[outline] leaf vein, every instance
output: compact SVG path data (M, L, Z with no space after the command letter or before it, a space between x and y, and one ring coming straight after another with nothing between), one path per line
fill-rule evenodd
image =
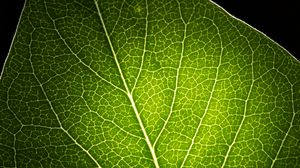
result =
M283 139L277 152L275 157L272 161L272 163L270 167L273 168L275 164L276 160L278 160L279 155L286 140L288 135L289 135L291 129L293 125L294 120L296 115L294 104L294 96L293 85L285 74L284 74L277 69L276 69L278 73L285 77L290 85L291 87L291 93L292 99L291 97L292 102L292 106L293 114L290 124L290 125Z
M251 85L246 98L243 113L243 117L241 122L235 135L233 140L231 144L230 144L225 156L222 166L222 168L224 167L227 161L229 155L233 146L235 143L237 138L244 123L246 116L248 104L249 99L251 94L255 79L254 78L254 69L253 64L254 62L253 57L254 53L253 49L252 49L248 39L245 36L245 38L247 42L250 47L252 53L251 56ZM243 35L240 36L244 37Z
M40 81L37 77L35 73L35 72L34 68L32 64L31 57L32 54L30 52L30 65L32 69L34 78L35 78L39 85L49 105L51 110L54 114L56 118L57 122L58 122L61 129L72 141L88 155L95 163L99 168L101 168L100 164L98 163L94 157L90 154L88 150L87 150L75 140L63 126L56 112L55 111L53 106L52 103L48 97L44 88ZM31 43L30 44L31 46Z
M49 13L47 8L46 1L45 3L46 13L53 23L54 29L60 38L71 53L73 55L78 59L80 63L86 67L91 71L98 77L107 83L119 90L123 92L124 93L126 92L121 88L117 86L108 80L103 77L88 65L79 58L78 56L72 49L66 41L58 30L58 27L57 29L56 24L54 20L50 14Z
M176 70L175 87L173 93L172 100L169 113L165 121L163 126L160 131L154 142L154 146L156 145L160 137L165 129L166 126L173 112L173 110L175 102L177 92L178 88L179 74L183 58L185 45L186 36L187 28L187 24L184 20L181 13L181 10L180 3L177 1L179 9L179 13L182 21L184 25L184 32L183 39L181 43L181 49L180 58L177 69Z
M219 68L222 62L223 49L223 45L221 36L219 30L219 28L214 24L216 23L212 22L215 27L216 27L218 34L218 35L220 39L220 43L221 51L219 60L218 65L216 71L217 71L216 74L212 89L209 97L208 102L207 104L203 115L199 122L198 126L197 126L196 130L186 154L180 167L181 168L183 167L187 159L194 144L195 139L199 131L202 124L203 120L205 117L208 111L214 91L215 91L216 84L218 80L219 72Z
M159 166L155 152L155 151L151 143L146 131L143 123L140 116L131 93L128 87L121 68L117 57L108 33L103 19L102 16L98 3L98 0L94 0L94 2L98 12L99 18L101 22L107 38L109 45L113 55L119 72L125 88L127 93L127 96L129 99L133 109L136 117L138 121L144 135L145 139L146 142L151 153L155 167L159 168Z
M137 84L137 82L139 79L144 63L144 59L146 51L147 38L148 34L147 36L148 28L148 5L147 0L145 0L146 6L146 14L145 23L146 21L145 29L144 44L143 48L142 59L139 69L139 71L134 84L132 89L131 94L133 94L133 92Z

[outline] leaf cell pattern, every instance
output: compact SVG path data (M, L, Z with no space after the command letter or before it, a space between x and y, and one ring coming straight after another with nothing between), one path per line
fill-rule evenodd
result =
M300 63L285 50L260 32L232 16L211 1L202 0L46 0L26 0L12 46L1 75L0 88L0 167L169 167L300 167L300 162Z

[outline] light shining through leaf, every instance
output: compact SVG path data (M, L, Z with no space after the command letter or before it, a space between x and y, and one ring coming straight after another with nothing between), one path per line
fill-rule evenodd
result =
M300 79L300 63L279 45L255 29L230 15L211 1L203 0L123 0L27 0L24 7L13 43L1 75L0 86L0 167L167 167L300 167Z

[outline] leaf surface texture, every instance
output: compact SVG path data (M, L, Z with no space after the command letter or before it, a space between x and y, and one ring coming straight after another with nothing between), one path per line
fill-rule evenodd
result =
M300 86L299 82L300 66L299 62L280 46L261 33L238 19L234 18L212 2L204 0L122 0L27 0L21 16L17 31L1 76L0 87L0 167L198 167L300 167Z

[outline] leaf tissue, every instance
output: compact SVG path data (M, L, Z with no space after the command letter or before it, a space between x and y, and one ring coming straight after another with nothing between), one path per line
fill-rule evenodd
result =
M207 0L27 0L23 9L16 33L1 75L0 86L0 167L167 167L300 167L300 63L283 48L260 32L230 15L214 3Z

